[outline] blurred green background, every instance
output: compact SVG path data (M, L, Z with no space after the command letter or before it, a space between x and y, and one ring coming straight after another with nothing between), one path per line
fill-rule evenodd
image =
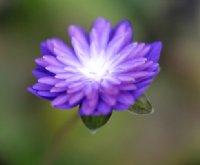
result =
M39 165L57 130L77 111L62 111L51 108L49 102L38 98L26 91L27 87L33 84L35 80L31 72L35 66L34 59L40 55L39 46L41 41L56 36L69 41L65 28L71 24L79 24L88 30L96 17L101 16L111 20L113 24L125 18L133 23L135 40L149 42L160 40L164 43L160 61L161 67L161 72L147 92L155 111L153 115L138 116L125 112L114 112L110 122L93 135L87 130L80 120L71 132L67 135L63 145L63 149L55 163L57 165L176 165L200 165L200 1L196 0L103 0L96 1L91 0L0 0L0 165Z

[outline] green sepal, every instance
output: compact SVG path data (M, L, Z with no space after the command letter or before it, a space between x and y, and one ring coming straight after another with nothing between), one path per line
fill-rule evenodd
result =
M129 111L136 114L150 114L154 112L152 111L154 111L152 106L148 99L145 95L140 96L138 99L137 99L133 105L128 108Z
M111 112L110 114L104 115L82 115L81 118L86 127L91 130L96 130L96 129L101 127L107 123L111 116Z

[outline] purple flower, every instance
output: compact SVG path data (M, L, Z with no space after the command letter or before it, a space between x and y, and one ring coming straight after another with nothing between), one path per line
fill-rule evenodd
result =
M52 106L61 109L69 109L78 105L80 106L79 111L80 115L104 115L109 114L114 110L118 111L127 110L130 105L133 105L136 99L143 94L159 71L159 66L158 61L161 49L161 42L145 43L132 42L133 33L132 28L129 22L125 20L122 21L113 28L110 22L102 18L98 18L94 23L88 35L81 27L73 25L68 28L68 32L71 39L72 46L70 47L61 40L56 38L53 38L41 43L41 49L42 57L35 59L37 66L32 72L39 81L31 87L27 89L37 96L51 101Z

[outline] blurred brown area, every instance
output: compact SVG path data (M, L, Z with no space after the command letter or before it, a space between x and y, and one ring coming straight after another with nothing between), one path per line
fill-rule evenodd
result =
M34 66L34 59L40 55L39 48L40 41L57 36L69 42L65 28L71 24L79 24L88 30L94 18L101 16L111 20L113 24L125 18L129 19L132 23L134 28L134 40L149 42L159 40L163 42L163 48L160 61L161 71L147 92L155 110L155 114L143 116L133 115L126 112L114 113L110 122L94 135L90 134L80 121L68 137L64 145L64 150L55 164L60 165L72 164L117 165L200 165L200 159L200 46L200 0L178 0L174 1L162 0L103 0L99 1L85 0L48 0L0 0L0 165L37 165L43 157L46 148L49 144L54 134L76 110L70 111L62 111L51 108L49 102L40 99L27 92L26 88L31 85L35 80L31 73Z

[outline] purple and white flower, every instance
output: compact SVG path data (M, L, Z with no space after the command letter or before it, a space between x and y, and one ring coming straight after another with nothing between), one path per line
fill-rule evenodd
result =
M158 62L161 50L161 42L145 43L132 42L133 35L132 28L129 22L125 20L122 21L113 28L111 24L108 20L99 17L94 23L88 35L80 26L73 25L68 28L68 32L71 39L71 46L66 45L61 39L53 38L41 43L41 49L42 57L35 59L37 66L32 72L39 81L31 87L27 89L31 92L37 96L51 101L52 106L61 109L69 109L79 105L79 111L80 115L104 115L109 114L114 110L118 111L127 110L129 106L133 105L135 100L143 94L159 71L159 66Z

